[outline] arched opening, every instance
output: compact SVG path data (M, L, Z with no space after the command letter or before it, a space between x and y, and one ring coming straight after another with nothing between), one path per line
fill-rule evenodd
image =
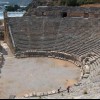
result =
M61 15L63 18L66 17L67 17L67 12L62 12Z

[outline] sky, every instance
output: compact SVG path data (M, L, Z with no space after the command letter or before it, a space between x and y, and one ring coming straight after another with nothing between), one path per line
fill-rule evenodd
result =
M0 4L2 2L10 2L10 4L17 4L21 6L26 6L33 0L0 0Z

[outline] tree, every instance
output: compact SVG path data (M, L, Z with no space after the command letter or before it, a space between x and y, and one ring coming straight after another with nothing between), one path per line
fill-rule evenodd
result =
M60 5L69 6L77 6L77 0L61 0L61 1Z
M77 6L77 0L65 0L67 1L67 5L70 6Z
M17 5L11 5L6 7L6 11L16 11L21 7Z
M67 1L65 0L61 0L60 5L64 5L63 6L67 5Z
M85 2L84 1L86 0L77 0L77 4L80 5L84 4Z
M89 4L100 3L100 0L77 0L77 3L80 5L85 4Z
M20 6L16 5L14 5L14 9L16 12L19 8L20 10Z
M14 11L14 7L10 5L11 6L7 6L6 8L6 11Z
M74 6L78 6L84 4L89 4L100 3L100 0L61 0L61 4L60 2L61 5Z

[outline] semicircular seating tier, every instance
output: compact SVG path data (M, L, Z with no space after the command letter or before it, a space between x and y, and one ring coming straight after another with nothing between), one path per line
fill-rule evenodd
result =
M23 16L25 17L17 18L9 18L8 21L8 27L12 42L13 45L15 49L15 52L21 52L30 50L39 51L51 51L62 52L79 56L89 53L96 50L100 51L100 19L94 18L90 18L86 19L82 18L55 18L41 17Z

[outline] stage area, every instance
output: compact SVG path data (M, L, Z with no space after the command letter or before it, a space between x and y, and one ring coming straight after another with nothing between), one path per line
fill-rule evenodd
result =
M14 57L9 53L9 49L7 47L6 50L8 53L8 55L4 55L5 60L4 63L2 70L1 68L1 72L0 77L1 75L0 82L0 98L9 98L10 95L15 95L19 96L20 95L24 95L24 94L32 91L41 92L45 92L49 91L56 90L60 87L61 87L66 89L67 85L72 85L78 81L80 77L81 72L79 68L75 65L74 64L67 61L60 60L51 58L40 58L42 57L36 58L30 58L18 59Z

